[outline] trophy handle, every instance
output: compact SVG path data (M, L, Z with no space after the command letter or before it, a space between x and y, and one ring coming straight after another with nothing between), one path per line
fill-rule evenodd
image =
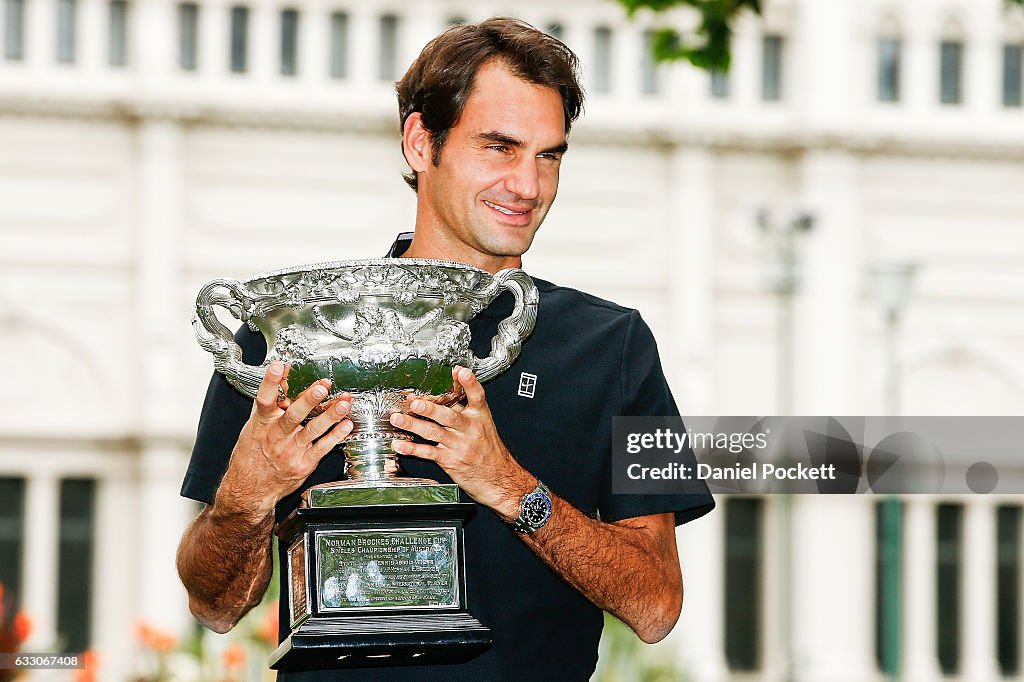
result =
M510 290L515 298L515 306L511 315L499 323L497 333L492 339L490 355L482 359L474 355L471 368L480 382L485 382L506 370L520 354L522 341L533 331L536 322L539 296L538 290L530 277L522 269L511 268L502 270L495 274L485 294L497 297L499 290Z
M240 282L230 279L214 279L203 286L196 299L196 307L192 322L195 335L200 345L214 356L215 369L224 375L229 383L247 396L254 398L266 372L266 368L248 365L243 362L241 347L235 342L232 332L219 321L213 310L218 306L227 310L240 321L248 322L254 302Z

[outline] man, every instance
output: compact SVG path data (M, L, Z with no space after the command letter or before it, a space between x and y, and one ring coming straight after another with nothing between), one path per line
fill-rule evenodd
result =
M409 475L456 483L481 509L466 527L468 595L471 612L492 630L493 647L466 664L281 675L286 679L423 680L586 680L594 670L603 608L624 621L647 643L667 636L680 614L683 589L673 527L708 512L714 505L708 493L683 496L619 496L611 493L610 426L613 415L677 415L650 332L636 312L538 279L540 299L537 327L513 367L483 388L468 369L457 369L453 377L465 390L467 402L452 409L417 400L410 405L416 416L394 415L392 424L422 437L424 442L394 441ZM428 44L397 87L405 157L412 171L405 179L418 194L414 237L398 239L389 255L460 261L492 272L519 265L554 199L568 131L583 107L574 55L562 43L516 20L499 18L452 28ZM278 404L277 389L286 368L272 362L254 405L214 375L182 494L208 503L183 538L177 563L195 616L214 631L227 631L262 597L271 576L272 526L296 507L299 494L311 485L341 478L341 457L325 455L351 431L347 398L303 426L301 421L326 394L326 385L314 385L290 404ZM512 309L506 293L472 321L474 353L484 355L498 324ZM243 329L237 335L249 363L260 363L266 351L262 338ZM542 504L524 517L525 497Z

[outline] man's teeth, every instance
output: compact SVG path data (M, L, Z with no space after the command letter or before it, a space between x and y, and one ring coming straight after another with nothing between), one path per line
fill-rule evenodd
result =
M484 200L484 203L498 211L508 215L521 215L526 213L526 211L520 212L515 212L508 209L492 203L488 201Z

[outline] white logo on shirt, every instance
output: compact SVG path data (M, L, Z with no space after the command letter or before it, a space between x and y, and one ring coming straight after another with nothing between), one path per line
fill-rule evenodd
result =
M521 373L518 391L518 396L534 399L537 380L537 375L524 372Z

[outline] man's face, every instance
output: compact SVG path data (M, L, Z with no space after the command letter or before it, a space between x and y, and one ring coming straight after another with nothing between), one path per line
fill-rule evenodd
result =
M473 89L457 124L450 129L437 166L430 164L419 176L418 222L432 227L452 259L474 264L489 270L521 265L520 256L529 248L557 193L560 159L566 148L563 108L558 91L518 79L497 61L485 65L477 74Z

